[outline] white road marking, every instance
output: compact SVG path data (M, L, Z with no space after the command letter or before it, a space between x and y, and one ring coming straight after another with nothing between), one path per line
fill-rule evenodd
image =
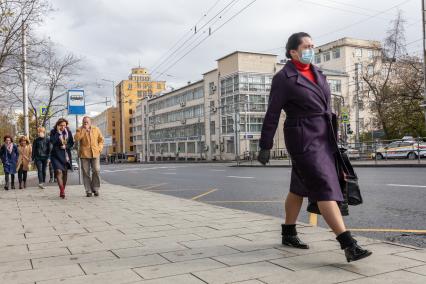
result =
M254 177L240 176L226 176L230 178L247 179L253 179Z
M176 175L176 173L162 173L160 174L167 175Z
M426 188L426 186L424 185L411 185L395 184L387 184L387 186L402 187L409 187L422 188Z
M219 172L223 172L226 170L221 170L213 169L211 171Z
M172 167L168 167L162 166L161 167L157 167L143 168L129 168L121 169L107 170L103 170L103 172L110 173L118 172L135 171L144 171L160 169L168 169ZM174 169L175 169L175 167L171 168Z

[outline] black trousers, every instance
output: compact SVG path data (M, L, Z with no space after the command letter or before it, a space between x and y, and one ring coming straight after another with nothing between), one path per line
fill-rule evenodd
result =
M22 165L21 165L18 171L18 180L20 184L27 181L27 171L24 170Z
M11 184L14 185L15 178L15 174L13 174L5 173L5 180L6 184L9 184L9 174L11 178Z
M37 169L39 183L45 183L46 181L46 175L47 163L47 159L43 159L39 160L36 160L35 162ZM51 173L50 175L52 178L53 173Z

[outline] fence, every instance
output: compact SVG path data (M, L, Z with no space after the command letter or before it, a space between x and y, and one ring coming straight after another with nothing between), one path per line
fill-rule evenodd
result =
M420 137L418 138L412 138L393 140L385 140L367 141L356 143L341 143L340 147L346 148L346 152L350 160L355 161L359 161L370 162L376 164L385 163L390 161L400 163L424 163L426 160L426 137ZM273 161L284 160L281 162L291 164L291 158L288 152L285 148L273 148L271 151L271 160ZM238 164L249 163L253 163L257 161L258 151L254 152L246 152L241 155Z

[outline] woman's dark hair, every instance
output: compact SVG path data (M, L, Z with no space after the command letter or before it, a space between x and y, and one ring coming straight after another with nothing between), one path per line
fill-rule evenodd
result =
M5 142L7 138L9 138L13 144L13 138L9 135L5 135L3 139L4 141Z
M307 33L303 32L299 32L291 35L288 40L286 46L286 54L285 54L287 58L291 59L290 50L297 50L299 46L302 42L302 38L307 37L311 38L311 36Z
M59 118L55 125L55 130L58 126L58 125L64 122L66 123L66 125L67 127L69 123L68 122L65 118Z

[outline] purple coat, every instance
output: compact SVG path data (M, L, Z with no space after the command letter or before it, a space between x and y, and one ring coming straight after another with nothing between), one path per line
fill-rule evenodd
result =
M290 187L290 192L308 198L312 201L327 201L331 200L342 201L343 199L337 175L334 154L338 151L332 135L330 120L332 115L330 107L330 101L331 95L326 78L318 68L311 65L317 84L312 82L304 76L300 74L291 60L273 77L268 107L263 124L260 142L260 149L271 149L273 145L273 138L275 134L282 108L286 114L286 120L284 124L284 135L286 147L292 159L292 169Z

